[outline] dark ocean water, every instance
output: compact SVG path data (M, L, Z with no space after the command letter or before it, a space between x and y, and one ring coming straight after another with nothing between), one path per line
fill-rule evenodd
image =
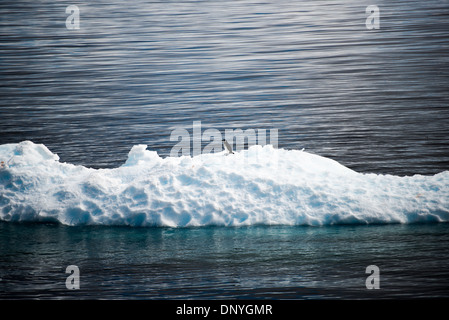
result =
M19 142L26 139L45 144L64 161L96 168L113 167L123 164L132 145L142 143L166 156L175 143L169 140L171 131L179 125L191 130L193 121L202 121L203 128L229 129L274 128L279 129L279 147L306 150L334 159L357 171L396 174L433 174L449 169L449 4L445 1L376 1L380 11L380 30L367 30L366 23L368 1L281 1L105 1L76 1L80 11L80 30L67 30L65 9L72 1L1 1L0 6L0 79L1 92L0 123L0 143Z
M55 299L296 299L391 299L440 298L449 296L449 280L447 268L449 261L449 224L304 227L261 226L245 227L213 227L185 228L69 227L58 225L14 224L1 222L0 227L0 299ZM79 266L80 290L67 290L65 281L70 274L65 272L68 265ZM365 268L375 264L379 269L379 289L367 289L365 281L370 275Z
M365 24L367 1L114 1L0 1L0 145L28 140L44 144L65 162L96 168L112 168L123 164L131 147L136 144L146 144L161 155L168 156L175 142L169 141L173 128L183 127L191 131L193 121L201 121L203 129L279 129L279 148L301 149L333 159L359 172L401 175L435 174L449 169L449 1L376 1L380 11L380 29L368 30ZM184 229L150 228L68 227L57 225L0 223L0 298L382 298L449 297L448 224L305 227L189 228ZM65 288L65 267L76 264L80 268L81 290L70 291ZM373 264L380 268L381 290L367 290L365 268ZM66 6L74 4L80 8L80 30L66 29Z

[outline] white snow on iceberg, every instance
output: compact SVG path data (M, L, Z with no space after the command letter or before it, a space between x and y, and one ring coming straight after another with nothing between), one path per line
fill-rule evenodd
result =
M112 169L94 169L59 162L59 157L43 145L25 141L20 143L0 145L0 217L1 221L51 221L69 225L114 225L179 227L217 225L230 226L253 225L310 225L439 222L449 222L449 170L433 176L418 175L405 177L358 173L330 159L302 151L275 149L271 146L256 146L234 154L219 153L188 157L174 157L160 158L156 152L146 150L145 144L132 147L125 165Z

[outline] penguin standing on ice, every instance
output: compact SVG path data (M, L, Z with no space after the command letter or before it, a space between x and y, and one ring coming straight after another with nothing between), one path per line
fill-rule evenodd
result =
M228 142L224 139L222 141L224 145L230 154L234 154L234 151L233 153L232 148Z

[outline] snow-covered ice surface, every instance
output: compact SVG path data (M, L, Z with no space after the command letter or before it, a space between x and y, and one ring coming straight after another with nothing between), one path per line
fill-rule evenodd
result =
M309 225L443 222L449 221L449 170L432 176L415 175L403 177L388 175L358 173L330 159L298 150L275 149L271 146L255 146L234 154L221 153L205 154L193 157L173 157L161 158L156 152L147 150L145 144L132 147L127 160L122 166L112 169L93 169L61 162L46 146L27 141L16 144L0 145L0 220L7 221L50 221L70 225L112 225L180 227L217 225L224 226L259 225Z

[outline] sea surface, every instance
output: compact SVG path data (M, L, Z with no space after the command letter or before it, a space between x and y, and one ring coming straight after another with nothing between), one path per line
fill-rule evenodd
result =
M0 227L0 299L243 299L394 299L447 298L449 294L449 281L447 268L449 259L449 224L303 227L278 226L171 228L87 227L70 227L58 225L14 224L1 222ZM73 264L79 268L79 289L68 290L65 281L72 274L65 269ZM379 289L367 289L366 281L371 274L366 268L372 265L379 267Z
M278 148L307 151L334 160L356 172L400 176L433 175L449 170L449 1L443 1L248 1L24 1L0 1L0 145L28 140L44 144L64 162L95 169L113 169L124 164L133 145L142 144L166 158L176 142L169 140L174 129L183 128L192 133L193 121L201 121L202 129L278 129ZM449 298L449 227L447 223L436 223L306 226L271 226L162 228L95 226L70 226L48 223L14 223L1 221L0 226L0 299L108 298L112 299L241 298L333 299L340 298ZM66 268L74 264L80 269L80 290L66 289ZM376 265L380 271L380 289L366 289L366 267ZM379 29L368 29L366 7L375 4L379 9ZM67 29L68 5L79 7L79 29Z

